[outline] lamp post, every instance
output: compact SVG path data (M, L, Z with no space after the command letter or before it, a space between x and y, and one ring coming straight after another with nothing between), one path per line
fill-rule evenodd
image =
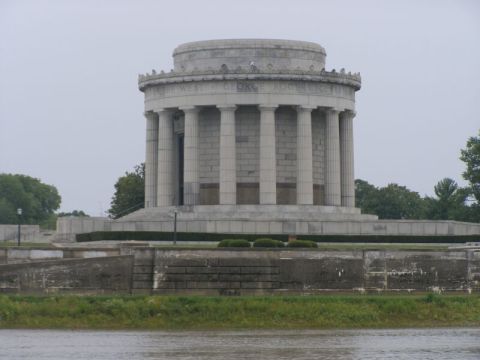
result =
M178 212L176 208L174 211L174 236L173 241L174 245L176 245L177 235L177 214Z
M18 221L18 232L17 245L20 246L21 242L21 221L22 209L20 208L17 209Z

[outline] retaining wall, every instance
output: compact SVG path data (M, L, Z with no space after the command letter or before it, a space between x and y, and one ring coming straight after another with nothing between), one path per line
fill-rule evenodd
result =
M0 265L0 293L67 293L90 294L117 293L130 293L133 260L133 256L114 256L110 257L81 259L74 259L3 265Z
M307 294L337 292L453 292L480 293L480 251L471 250L437 251L378 250L338 251L287 249L214 249L204 250L138 247L121 247L100 249L90 248L76 249L72 248L48 250L36 249L0 249L0 265L0 276L0 291L29 292L73 291L83 293L123 292L165 294L242 295L271 294ZM19 280L10 280L15 274Z
M166 250L156 249L153 255L154 261L152 292L164 294L176 293L201 294L255 294L288 293L350 292L354 291L365 292L403 291L407 292L422 291L445 291L480 292L480 252L468 251L358 251L270 250L261 251L253 250Z

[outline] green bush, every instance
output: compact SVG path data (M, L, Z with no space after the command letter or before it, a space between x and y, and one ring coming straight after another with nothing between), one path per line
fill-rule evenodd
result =
M242 239L223 239L223 240L219 242L218 247L234 247L243 248L250 247L250 243L248 240Z
M292 240L287 243L287 247L298 248L318 248L318 246L316 242L308 240Z
M280 248L284 247L284 243L281 241L269 238L259 238L258 240L257 238L253 244L253 247L276 248Z

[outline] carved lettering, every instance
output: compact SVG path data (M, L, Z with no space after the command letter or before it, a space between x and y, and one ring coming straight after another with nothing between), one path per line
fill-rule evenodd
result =
M258 91L258 87L256 83L244 81L237 81L237 92L253 92L257 93Z

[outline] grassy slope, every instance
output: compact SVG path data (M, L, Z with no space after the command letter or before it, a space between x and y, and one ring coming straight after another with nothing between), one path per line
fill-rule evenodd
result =
M462 296L365 296L359 295L333 296L207 297L151 296L56 296L42 297L10 296L2 295L0 299L0 328L57 328L80 329L164 329L186 330L203 329L288 329L297 328L310 329L333 328L382 328L448 326L480 326L480 295Z

